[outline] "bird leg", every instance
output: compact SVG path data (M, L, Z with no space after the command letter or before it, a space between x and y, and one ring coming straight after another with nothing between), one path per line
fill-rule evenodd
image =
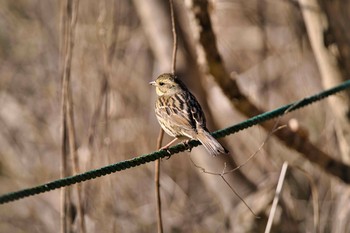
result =
M160 150L168 150L169 147L178 140L180 139L177 138L175 138L166 145L160 148Z
M174 138L174 139L164 146L159 149L162 150L166 150L169 154L170 152L168 149L168 148L177 141L181 139L177 138ZM188 152L191 152L192 148L188 145L190 144L188 144L191 139L187 139L189 140L185 140L183 143L183 144ZM169 155L167 159L171 158L170 157Z
M164 146L160 148L160 150L164 150L168 152L170 154L170 151L168 149L170 146L178 140L178 138L174 138L174 139ZM171 156L169 155L165 158L167 159L171 158L169 157Z

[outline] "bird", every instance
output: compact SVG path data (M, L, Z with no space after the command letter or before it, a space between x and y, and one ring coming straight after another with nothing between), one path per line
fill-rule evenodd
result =
M169 135L175 139L160 149L168 149L169 146L178 140L186 139L185 145L192 139L201 141L200 142L211 155L215 156L228 153L226 149L211 135L206 126L206 119L203 111L198 101L185 85L176 75L169 73L165 73L158 76L156 80L149 83L151 85L155 86L156 90L157 98L155 105L155 113L158 121L163 130Z

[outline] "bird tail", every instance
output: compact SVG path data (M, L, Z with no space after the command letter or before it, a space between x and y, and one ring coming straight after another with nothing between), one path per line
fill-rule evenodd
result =
M220 154L225 154L229 152L211 135L211 134L205 130L201 130L197 135L197 138L211 155L214 156L216 156Z

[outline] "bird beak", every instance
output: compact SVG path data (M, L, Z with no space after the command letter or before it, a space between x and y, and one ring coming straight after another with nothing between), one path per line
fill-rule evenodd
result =
M150 85L156 86L156 82L154 81L149 82Z

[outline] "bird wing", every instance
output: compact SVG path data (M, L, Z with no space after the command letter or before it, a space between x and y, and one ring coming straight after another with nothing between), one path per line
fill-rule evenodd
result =
M169 98L165 99L159 99L158 103L158 107L156 109L156 114L159 121L163 121L164 126L169 128L169 132L171 129L174 135L176 131L178 135L184 135L193 138L199 128L205 128L205 118L202 110L198 102L193 95L189 92L182 92L175 95Z
M200 105L195 97L189 92L187 92L190 109L191 114L191 118L195 121L196 125L196 129L201 128L207 129L206 128L206 121L204 113Z
M158 120L163 121L163 125L174 130L171 131L175 131L180 133L179 134L184 131L193 131L193 126L189 120L187 114L186 116L186 112L181 111L168 106L163 106L156 109L156 113Z

